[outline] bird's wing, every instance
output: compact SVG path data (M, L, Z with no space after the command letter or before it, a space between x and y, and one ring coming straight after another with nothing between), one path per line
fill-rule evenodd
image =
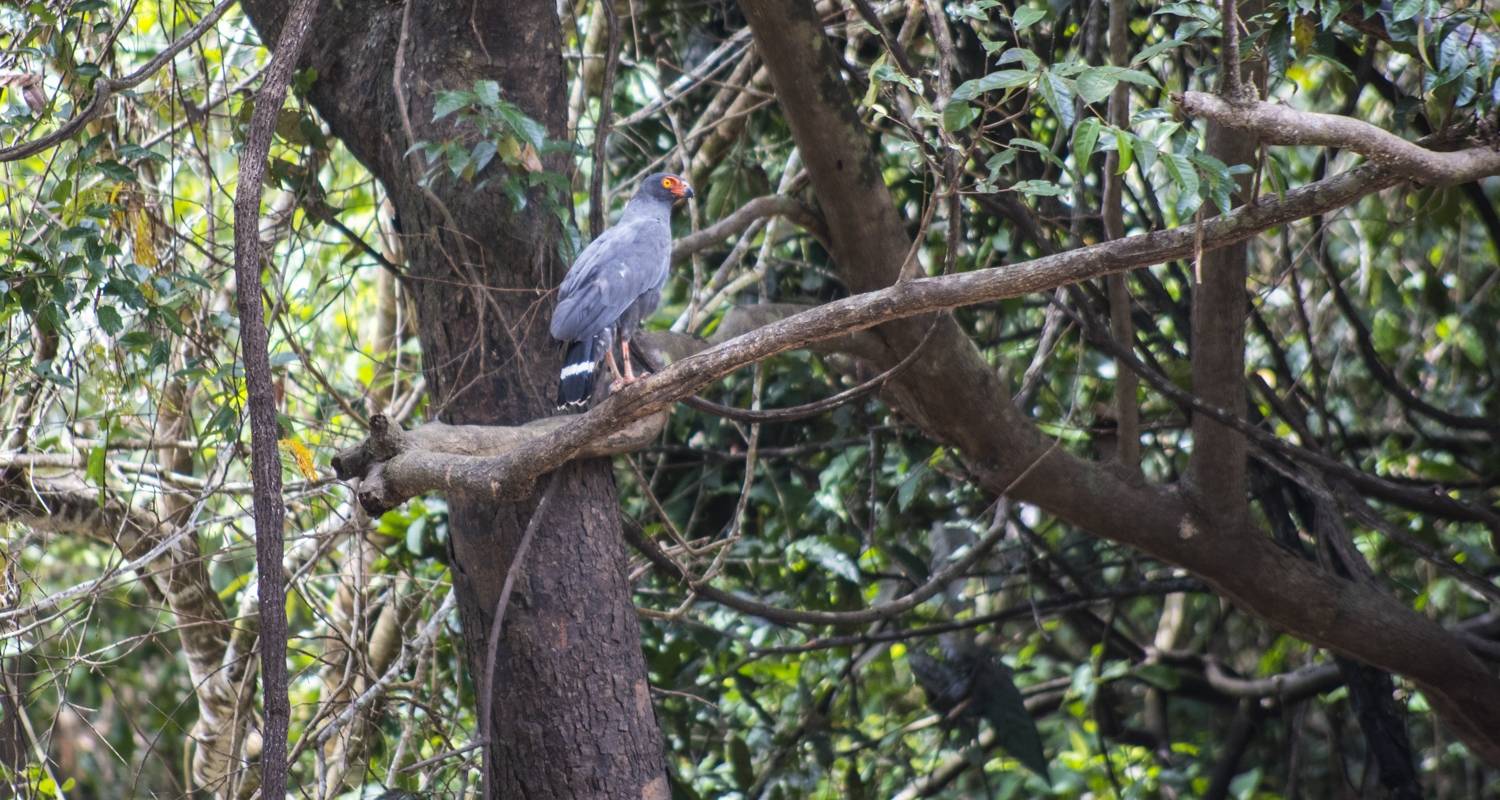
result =
M586 248L570 270L560 289L559 300L551 321L551 336L562 341L578 341L614 323L637 298L654 285L664 253L670 252L670 228L647 221L623 221L608 230Z

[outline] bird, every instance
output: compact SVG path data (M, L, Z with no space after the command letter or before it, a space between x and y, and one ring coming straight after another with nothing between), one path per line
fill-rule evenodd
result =
M578 256L562 282L550 324L551 336L567 345L559 380L557 408L563 411L582 410L592 396L598 362L603 357L616 379L611 389L636 381L629 352L630 338L642 321L655 311L669 271L672 245L670 222L674 205L695 195L687 180L676 174L658 173L646 177L627 205L619 221L588 245ZM623 376L614 359L614 342L618 338L624 367Z

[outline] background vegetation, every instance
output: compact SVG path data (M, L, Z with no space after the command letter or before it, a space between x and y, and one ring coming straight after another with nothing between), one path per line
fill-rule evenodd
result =
M1424 694L1405 680L1334 656L1244 612L1201 577L984 487L963 454L932 436L888 395L862 393L822 413L788 421L678 407L655 444L613 462L652 700L676 797L1486 797L1500 790L1500 776L1439 723ZM251 763L257 755L254 567L244 381L233 301L232 208L239 154L267 50L243 11L199 2L64 0L0 8L0 438L0 529L4 553L2 773L21 796L170 797L253 792L245 770L205 784L203 743L229 735ZM451 595L448 501L429 495L370 519L327 464L380 411L409 426L435 417L408 291L404 231L381 187L312 106L319 71L304 67L276 124L260 230L286 480L293 786L298 797L373 797L390 787L435 797L473 796L479 786L478 707ZM1445 189L1404 183L1320 217L1272 229L1248 246L1248 331L1238 392L1254 427L1337 462L1347 488L1319 488L1273 444L1251 444L1246 487L1254 519L1290 553L1367 582L1450 630L1492 667L1500 657L1495 512L1499 471L1500 220L1494 179ZM1090 2L851 2L818 5L922 271L935 276L993 267L1104 240L1105 175L1121 175L1124 234L1175 227L1231 207L1237 178L1268 199L1361 161L1340 149L1266 146L1246 167L1207 154L1203 126L1175 114L1172 92L1213 89L1220 76L1220 8L1191 2L1131 6L1126 65L1109 68L1108 8ZM552 136L490 78L468 74L415 116L453 123L458 134L416 142L409 169L430 185L497 193L514 209L539 205L565 229L554 246L570 254L650 171L678 170L698 188L679 233L701 229L768 193L799 200L798 214L766 217L681 261L651 328L712 336L732 306L821 302L850 293L822 238L806 167L742 12L732 2L560 3L568 88L566 137ZM1495 12L1479 4L1405 0L1383 9L1335 0L1242 5L1250 83L1285 105L1360 118L1410 140L1433 133L1447 148L1496 137ZM1106 345L1110 296L1103 281L964 309L955 318L1053 446L1165 485L1185 477L1194 448L1191 409L1146 383L1122 396L1138 408L1138 453L1120 449L1117 387L1126 369ZM1130 344L1143 369L1190 389L1194 295L1203 265L1190 258L1128 272ZM702 389L703 398L748 410L793 407L857 386L881 371L848 354L797 349ZM982 544L987 550L928 601L862 625L829 627L704 598L700 584L786 610L853 611L888 602ZM1118 85L1129 93L1127 118L1110 122L1107 99ZM149 63L172 41L191 42L162 65ZM596 143L603 88L611 135ZM1331 495L1344 525L1319 523Z

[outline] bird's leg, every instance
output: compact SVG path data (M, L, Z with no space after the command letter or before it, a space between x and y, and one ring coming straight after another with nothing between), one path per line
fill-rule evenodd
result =
M611 390L614 391L622 387L633 383L637 378L633 372L632 364L629 352L629 340L622 338L620 343L624 370L623 376L616 372L616 379L611 385Z
M616 387L621 379L621 374L614 358L613 347L606 350L606 363L615 380L611 385L612 389Z

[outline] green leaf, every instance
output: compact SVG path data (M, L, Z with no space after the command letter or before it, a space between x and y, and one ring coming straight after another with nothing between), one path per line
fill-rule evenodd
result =
M1102 125L1098 117L1088 117L1079 123L1074 132L1072 143L1073 152L1077 169L1081 173L1086 171L1089 159L1095 151Z
M96 314L100 326L109 336L116 336L124 327L123 321L119 313L113 306L102 305L97 307Z
M910 471L904 478L898 488L897 495L897 507L903 513L907 511L913 501L926 486L931 476L931 469L925 464L919 464Z
M90 449L86 463L85 476L88 482L98 487L97 503L102 509L107 501L106 488L106 447L102 445ZM108 441L106 437L106 446Z
M1177 153L1167 153L1162 163L1180 192L1177 206L1180 217L1192 212L1187 208L1190 204L1195 211L1197 203L1202 202L1198 194L1200 183L1196 169L1187 157Z
M1023 69L1029 72L1035 73L1041 69L1041 59L1033 52L1025 48L1012 48L1003 52L996 60L997 65L1002 65L1016 61L1021 62Z
M1040 776L1050 784L1051 780L1048 763L1035 722L1025 708L1024 699L1015 685L1012 670L997 659L985 673L986 677L978 698L983 715L994 729L998 745L1028 769Z
M986 168L989 172L989 179L993 181L997 178L999 171L1015 160L1018 154L1016 150L1012 148L1007 148L991 156L986 162Z
M1099 102L1107 98L1117 83L1123 81L1158 89L1159 83L1155 78L1146 73L1136 70L1113 66L1100 66L1086 68L1075 78L1078 94L1090 103Z
M1046 196L1060 196L1066 194L1067 190L1055 183L1043 180L1034 179L1019 182L1010 188L1016 191L1029 195Z
M1064 130L1072 128L1076 120L1076 112L1074 106L1075 94L1070 81L1048 70L1043 70L1039 86L1043 99L1058 119L1061 126Z
M1230 795L1238 800L1249 800L1254 797L1262 776L1262 768L1258 766L1238 775L1230 781L1229 790Z
M474 95L477 99L480 105L492 108L498 106L501 100L500 88L497 82L493 80L480 80L475 83Z
M921 94L921 83L906 75L896 68L886 63L878 63L870 72L872 79L881 81L898 83L917 94Z
M1392 7L1392 18L1393 22L1401 22L1415 17L1423 10L1424 4L1424 0L1395 0Z
M1075 80L1078 93L1087 103L1095 103L1100 102L1108 98L1114 87L1118 82L1118 78L1109 75L1100 69L1092 67L1083 71Z
M1382 308L1375 313L1372 328L1372 339L1375 346L1378 350L1388 353L1395 350L1405 338L1396 315L1388 309Z
M1047 16L1047 12L1043 9L1030 6L1024 6L1016 11L1012 17L1015 28L1018 32L1024 30Z
M965 101L973 99L981 94L998 89L1008 89L1030 84L1036 77L1035 73L1022 70L1001 70L970 81L966 81L953 91L952 101Z
M1159 42L1145 48L1131 61L1132 65L1138 65L1148 61L1164 52L1184 45L1186 42L1180 39L1172 39Z
M497 146L494 141L487 139L475 145L471 152L470 157L475 175L482 172L494 157L497 151Z
M818 539L806 538L794 542L789 549L793 552L800 554L826 571L855 584L860 583L860 574L857 566L849 556L826 542Z
M435 102L432 120L437 121L473 104L476 98L473 93L461 90L440 91Z
M408 525L405 532L405 546L408 552L415 556L420 557L424 554L425 548L424 540L428 517L420 516L412 520Z
M90 483L101 487L105 484L106 476L106 449L102 445L90 449L87 459L85 474Z
M944 109L942 116L942 124L945 131L952 133L965 129L979 117L980 112L965 102L958 101L949 103Z
M1119 155L1116 170L1116 175L1123 175L1130 169L1134 160L1134 150L1132 144L1132 136L1128 132L1116 129L1114 132L1116 148Z
M1137 666L1132 671L1137 678L1153 686L1166 691L1174 691L1180 686L1181 680L1180 674L1170 666L1159 663L1149 663Z
M1060 169L1066 169L1066 165L1058 155L1054 153L1050 147L1038 141L1018 137L1011 140L1012 147L1018 147L1031 150Z

